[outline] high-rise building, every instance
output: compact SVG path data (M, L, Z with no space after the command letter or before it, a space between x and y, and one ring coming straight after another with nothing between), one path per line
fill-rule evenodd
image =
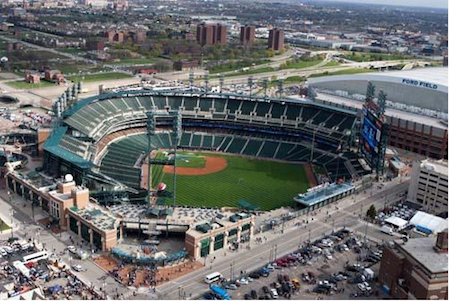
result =
M427 159L420 162L415 162L413 168L411 176L410 185L408 192L408 200L416 203L422 206L421 210L429 213L438 215L448 212L448 161L442 160L437 160Z
M284 48L284 31L285 30L281 29L274 28L269 31L268 48L272 50L279 51L283 50Z
M197 41L201 46L208 45L222 45L226 44L227 36L227 28L225 25L218 23L202 23L197 26Z
M415 238L405 242L402 240L397 240L386 245L383 250L383 255L380 266L379 273L379 281L389 292L392 298L397 299L430 299L434 300L443 299L447 299L448 295L448 233L446 229L444 232L439 233L437 238L434 236L423 238Z
M245 45L249 45L253 43L255 40L255 27L246 25L247 26L242 26L240 32L240 40L241 44Z

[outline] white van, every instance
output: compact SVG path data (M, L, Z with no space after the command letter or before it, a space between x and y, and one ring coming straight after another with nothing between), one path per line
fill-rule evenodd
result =
M215 272L211 274L210 274L205 277L205 283L209 284L220 280L223 276L219 272Z
M394 232L392 228L386 225L385 225L381 227L381 232L385 233L389 235L393 235L393 231Z

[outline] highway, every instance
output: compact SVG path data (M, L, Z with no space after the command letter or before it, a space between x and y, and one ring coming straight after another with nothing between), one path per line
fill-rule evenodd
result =
M345 226L352 229L356 229L360 232L366 228L366 224L358 216L361 211L364 215L372 203L378 208L385 206L387 200L391 203L399 200L398 194L408 189L409 181L396 185L390 185L384 190L375 191L374 196L369 196L370 192L356 194L355 199L351 196L338 202L340 209L335 209L336 204L322 208L320 213L307 217L301 217L296 221L290 221L290 226L286 225L284 233L263 233L265 237L275 236L266 243L258 245L252 243L251 250L241 250L237 253L227 252L226 256L220 258L213 263L207 258L205 267L168 283L162 285L157 288L158 296L163 299L179 299L179 287L183 290L189 299L197 298L209 288L203 280L206 275L214 271L220 272L226 277L230 277L230 264L234 262L234 270L238 275L240 271L250 271L268 263L273 246L277 245L277 258L295 250L309 239L313 240L331 231L336 228ZM378 242L393 238L378 231L367 231L367 236L371 239ZM295 223L308 218L308 224L304 223L300 227L294 226ZM326 214L325 210L329 210L331 217Z

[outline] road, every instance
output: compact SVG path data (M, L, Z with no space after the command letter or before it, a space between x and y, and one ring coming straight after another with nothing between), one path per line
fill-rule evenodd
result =
M206 266L183 277L162 285L157 288L158 295L163 299L179 299L179 290L176 288L181 288L190 299L198 297L208 289L208 287L203 280L206 275L214 271L221 272L226 278L230 277L230 264L234 262L234 271L250 271L262 266L268 261L274 246L277 246L277 257L280 257L296 249L310 238L313 240L333 230L333 228L344 227L365 231L366 225L358 216L362 211L363 216L372 203L378 208L385 206L385 201L389 199L391 203L398 200L397 194L408 190L409 180L397 185L391 185L383 191L378 191L375 187L375 193L370 197L371 192L361 193L354 198L351 196L338 202L340 208L337 210L333 209L335 205L330 205L321 209L320 213L316 215L307 217L299 217L303 220L308 219L309 223L302 223L301 227L294 226L294 221L290 227L286 226L284 234L263 233L266 236L274 235L274 238L265 243L258 245L252 243L251 250L241 250L237 253L228 252L227 255L214 262L206 259ZM371 239L378 242L393 238L378 231L367 231L367 236ZM330 212L331 217L324 211L328 209Z

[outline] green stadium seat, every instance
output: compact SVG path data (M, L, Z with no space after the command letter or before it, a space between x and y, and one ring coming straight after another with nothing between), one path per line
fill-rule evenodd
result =
M224 112L225 110L226 100L224 99L217 98L214 100L214 104L215 112Z
M168 105L169 105L171 110L178 110L181 105L182 101L182 98L178 96L176 97L168 97Z
M255 103L250 101L242 101L241 110L241 114L246 115L250 115L251 111L252 113L255 107Z
M256 115L258 116L265 117L265 115L269 112L271 104L266 102L258 102L257 104Z
M226 152L235 153L240 154L242 151L247 141L247 139L236 137L234 137L231 143L226 150Z
M233 100L229 99L227 105L227 109L228 109L230 114L235 114L235 111L238 110L239 107L241 102L236 100Z
M263 142L262 140L249 140L242 153L243 154L251 156L256 156L258 153L261 146Z
M191 144L190 146L194 148L199 148L201 144L201 142L202 136L200 134L196 134L194 133L191 140Z
M212 107L212 104L213 100L208 98L209 99L205 99L201 98L199 100L199 106L201 111L209 112Z
M213 136L208 134L204 134L206 135L203 135L203 141L201 147L204 149L211 149L212 147Z
M197 98L193 98L185 97L184 100L184 107L186 111L195 111L193 110L197 107L197 103L198 99Z
M278 142L270 141L266 141L265 140L264 145L259 154L260 157L270 158L274 158L273 157L280 143Z
M272 103L271 116L273 118L277 118L277 119L281 117L281 116L284 112L285 107L278 103Z

